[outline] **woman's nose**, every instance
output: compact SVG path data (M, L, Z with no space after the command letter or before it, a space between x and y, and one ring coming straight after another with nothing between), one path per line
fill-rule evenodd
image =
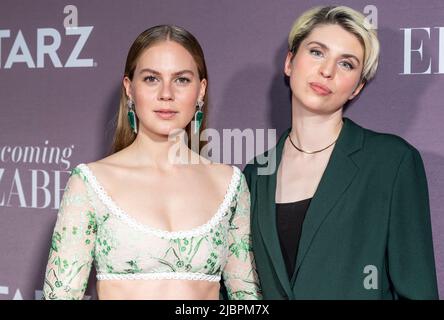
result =
M165 83L163 84L162 85L159 94L159 99L163 101L173 100L174 98L173 90L172 89L170 84L169 83Z
M334 61L326 60L321 64L321 65L319 70L321 75L325 78L332 78L334 77L336 65Z

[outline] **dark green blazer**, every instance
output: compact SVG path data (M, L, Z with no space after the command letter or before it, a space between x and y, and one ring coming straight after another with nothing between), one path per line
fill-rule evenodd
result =
M246 166L244 172L251 192L251 221L253 248L264 299L438 299L431 228L427 183L422 160L418 151L401 138L393 135L377 133L363 128L344 117L344 124L325 171L307 212L304 222L293 276L289 279L281 252L276 223L275 202L276 176L284 144L290 129L283 134L276 146L264 155L271 160L264 164L260 156ZM271 164L275 158L275 171L268 175L259 175L258 170Z

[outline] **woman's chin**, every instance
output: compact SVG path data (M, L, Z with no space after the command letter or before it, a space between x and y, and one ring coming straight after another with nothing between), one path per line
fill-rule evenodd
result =
M170 126L162 126L155 128L153 128L150 130L149 131L158 136L171 137L173 137L177 135L182 133L186 133L185 127L178 126L172 125L168 125Z
M335 106L329 105L325 103L320 103L317 101L306 101L308 102L304 104L304 109L308 112L319 115L328 115L336 113L336 112L343 107L340 106Z

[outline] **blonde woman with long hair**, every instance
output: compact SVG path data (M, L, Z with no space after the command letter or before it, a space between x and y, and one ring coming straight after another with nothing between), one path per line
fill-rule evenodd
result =
M198 42L188 31L174 26L164 25L151 28L139 35L129 50L122 85L122 92L113 154L96 162L78 165L72 172L61 205L53 235L45 279L44 299L81 299L85 291L92 264L97 270L97 291L99 299L218 299L221 277L230 299L257 299L261 297L251 246L249 191L244 177L238 168L210 162L202 158L182 139L180 148L186 150L172 160L170 152L177 140L169 138L176 130L184 130L189 134L198 134L206 115L208 79L203 52ZM200 161L189 162L194 157Z

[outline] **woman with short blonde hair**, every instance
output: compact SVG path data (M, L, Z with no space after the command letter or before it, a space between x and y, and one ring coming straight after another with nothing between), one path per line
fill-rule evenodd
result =
M276 146L268 152L266 158L276 160L278 171L260 177L258 168L269 166L254 160L244 171L251 193L253 248L264 299L434 299L438 298L426 177L420 153L402 138L365 129L343 115L344 106L361 92L365 84L374 77L378 64L379 44L375 31L359 12L344 6L315 7L306 12L295 22L289 36L289 48L285 63L284 72L289 78L292 106L292 125L282 136Z

